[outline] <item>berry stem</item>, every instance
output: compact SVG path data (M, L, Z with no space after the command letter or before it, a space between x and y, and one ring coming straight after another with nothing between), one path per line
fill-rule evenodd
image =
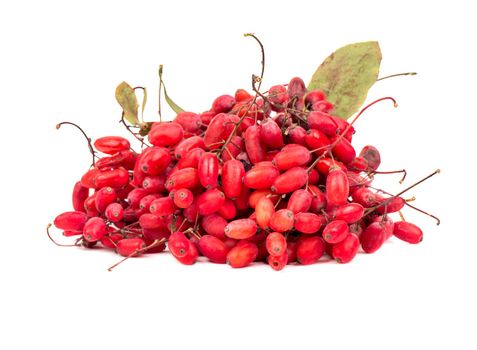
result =
M399 182L401 184L403 183L407 175L407 171L404 169L400 170L390 171L373 171L372 170L371 175L378 174L388 174L403 173L403 175Z
M66 122L61 122L56 125L56 129L61 129L59 128L63 125L71 125L77 128L83 135L87 141L88 146L89 150L92 155L92 164L94 167L95 163L95 158L97 158L96 153L96 152L93 148L92 144L91 143L91 138L89 138L82 128L76 124L71 122L65 121Z
M158 95L158 109L159 121L162 122L161 105L161 101L162 83L162 77L163 65L161 64L158 69L159 80Z
M261 50L261 69L260 78L258 82L258 90L260 90L261 84L263 79L265 66L265 54L264 47L260 40L252 33L246 33L245 32L244 37L251 37L255 39L259 45Z
M53 239L49 230L51 228L52 224L50 222L47 226L46 230L48 238L56 245L62 247L70 247L77 246L81 245L79 243L82 239L82 237L78 238L75 242L74 244L62 244L57 242Z
M417 72L405 72L407 73L402 73L394 74L386 76L376 79L376 81L380 81L386 79L401 76L410 76L417 75Z
M116 267L133 256L141 254L148 250L153 248L161 244L165 243L166 239L162 238L161 240L157 239L153 241L150 245L140 249L137 249L133 252L116 263L110 267L109 266L108 271L111 271Z

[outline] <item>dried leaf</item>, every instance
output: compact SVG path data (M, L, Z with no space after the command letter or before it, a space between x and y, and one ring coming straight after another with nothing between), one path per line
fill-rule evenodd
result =
M139 89L141 89L143 92L141 108L141 120L143 123L144 119L144 114L145 106L147 102L147 89L144 87L135 87L134 90Z
M168 96L167 92L166 87L162 79L163 66L161 65L160 64L159 71L160 85L161 83L164 89L164 96L166 101L173 111L177 113L183 112L185 110L180 107Z
M125 120L126 120L133 125L137 125L139 121L138 120L138 104L134 89L130 85L125 82L123 82L117 86L115 94L116 99L123 109L123 113Z
M372 86L378 77L380 64L382 57L378 42L373 41L350 44L337 50L328 57L318 68L314 74L308 86L308 90L318 89L324 91L329 101L335 105L333 112L334 115L346 119L356 112L365 101L369 88Z

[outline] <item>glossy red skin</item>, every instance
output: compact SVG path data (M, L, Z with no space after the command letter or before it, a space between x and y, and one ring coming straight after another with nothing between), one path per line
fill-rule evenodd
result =
M323 219L318 215L313 213L303 212L295 214L295 221L294 226L296 231L307 234L313 234L317 233L320 229L322 225Z
M332 158L322 157L317 163L315 167L319 172L320 173L327 176L332 168L337 166L338 167L346 173L347 169L345 165L341 162L340 161L331 159Z
M157 176L149 176L144 179L142 183L142 188L149 194L155 194L164 192L166 180L167 178L165 174L161 174Z
M168 248L171 253L174 257L179 258L186 256L190 246L192 245L183 232L177 231L171 234L168 241Z
M304 99L305 103L305 105L309 107L318 102L326 99L326 96L324 92L320 90L312 90L306 94Z
M248 187L244 186L242 187L242 191L240 194L236 199L235 197L234 204L235 206L238 211L247 209L249 208L248 204L248 200L250 195L250 190Z
M187 168L189 167L198 169L199 163L199 161L204 153L206 152L204 149L200 148L194 148L190 150L183 156L185 157L180 158L177 164L177 168L180 169Z
M188 207L193 203L194 197L193 193L190 190L186 189L178 189L174 194L173 200L175 205L179 208L183 209Z
M151 204L154 200L161 197L161 195L153 194L149 194L145 196L140 200L139 206L138 208L143 211L148 212Z
M117 200L117 195L113 188L109 187L105 187L103 188L102 188L96 192L95 201L95 205L98 212L103 213L106 209L107 206Z
M297 144L289 144L283 148L280 152L275 155L273 162L276 167L281 170L286 170L290 169L294 167L305 165L310 161L311 157L309 150L305 147Z
M253 96L245 90L243 89L237 89L235 93L235 98L236 102L246 102L251 100L252 98L253 100Z
M269 225L271 229L277 232L284 232L288 231L292 229L294 225L294 216L293 212L287 209L281 209L273 213L273 214L270 220Z
M94 179L95 188L101 188L109 186L116 189L125 186L129 183L129 173L125 168L120 167L120 168L104 171L99 172Z
M222 160L225 162L229 160L234 159L244 150L244 141L242 137L236 135L232 137L231 141L227 144L223 153L222 154Z
M101 218L97 217L93 217L89 219L88 220L84 226L83 231L83 236L86 241L91 242L95 242L101 239L107 232L106 224L104 220Z
M89 216L90 217L99 216L99 213L96 208L95 201L96 196L96 192L95 192L85 200L84 205L85 211L88 217Z
M282 270L287 264L288 262L288 255L285 251L285 253L279 256L276 256L270 255L267 260L268 264L270 265L273 270L278 271Z
M351 162L347 164L347 169L351 171L358 172L366 171L367 170L369 166L367 161L365 158L358 156L351 161Z
M170 163L172 159L170 153L166 148L160 147L152 147L145 155L138 160L139 164L140 170L146 174L154 176L161 174L166 170Z
M82 235L83 232L82 231L72 230L67 230L63 231L63 236L68 237L76 236L81 235Z
M175 147L174 154L177 160L181 159L182 158L191 150L195 148L199 148L204 149L206 148L203 138L198 136L193 136L183 140Z
M139 223L142 228L147 229L153 229L166 228L167 226L166 221L164 216L160 216L155 214L147 213L143 214L139 217Z
M320 180L320 176L317 170L313 168L309 170L308 177L308 184L310 185L314 185L318 184L319 180Z
M184 130L180 123L173 122L164 122L160 123L155 123L152 128L148 135L149 142L155 146L164 147L173 146L180 142L183 138L184 134Z
M345 164L350 163L356 156L356 152L354 148L349 141L345 138L337 135L331 138L333 144L337 142L335 146L333 147L332 152L334 156Z
M286 253L287 246L287 242L285 238L282 233L276 232L272 232L267 236L266 241L266 248L268 252L271 256L280 256Z
M361 187L356 189L352 191L351 195L353 202L359 203L360 204L365 208L369 208L374 206L378 204L377 198L375 193L368 188L364 187Z
M186 112L181 112L177 114L174 120L174 122L180 124L185 132L191 134L197 134L200 130L201 121L201 117L197 114L192 112L188 112L184 111Z
M94 147L100 152L112 155L120 151L129 150L130 144L128 140L122 137L118 136L106 136L97 139L94 143Z
M313 264L317 262L323 255L325 251L325 244L322 238L317 236L312 236L310 237L302 238L298 241L297 245L296 254L297 260L300 264L305 265Z
M251 169L245 174L244 181L244 185L252 189L267 189L271 187L280 174L279 170L273 165L269 165L265 166L256 166Z
M210 122L205 132L203 140L205 144L208 149L214 149L221 146L220 142L224 141L223 135L226 131L227 123L231 121L228 115L224 113L218 113Z
M226 196L231 199L234 199L239 196L242 191L243 183L243 179L245 174L245 170L243 165L240 161L232 159L225 162L222 169L222 175L221 177L223 190Z
M345 204L349 195L349 185L348 178L345 172L338 168L333 168L330 172L327 177L326 182L326 193L327 201L328 205L333 206L337 206Z
M359 237L355 233L350 233L345 239L338 243L333 245L331 249L331 256L339 263L348 263L356 256L359 249L360 243Z
M116 250L118 254L123 255L121 256L127 257L131 256L132 257L141 254L140 250L146 247L146 245L143 239L139 238L126 238L117 242Z
M249 242L241 241L233 247L227 254L227 262L231 267L236 268L240 268L245 267L251 264L256 258L258 254L258 249L256 245Z
M403 198L399 197L393 197L392 199L384 198L379 202L387 202L387 204L379 206L376 210L378 213L382 214L387 213L391 213L399 211L403 208L405 204L405 200Z
M350 224L359 221L363 216L364 212L364 208L361 204L357 203L349 203L340 206L336 208L336 210L334 214L334 218L339 220L343 220Z
M214 236L210 235L205 235L200 238L198 245L200 252L212 262L221 264L225 264L227 259L227 255L230 249L218 238Z
M94 181L96 177L101 171L95 168L91 168L93 169L88 170L81 178L80 182L83 187L88 188L95 188L95 186L96 186Z
M54 223L55 227L61 230L76 231L82 231L85 225L88 220L88 216L84 212L78 211L68 211L70 212L65 212L59 215L55 218Z
M118 242L123 239L123 236L119 233L109 233L101 238L100 241L101 243L105 248L114 249L116 248Z
M182 210L182 213L183 215L189 222L194 223L195 223L198 213L197 201L197 197L195 197L193 203L188 207Z
M152 149L152 147L148 147L144 149L143 149L141 154L138 155L133 169L133 174L132 178L131 185L135 187L139 187L143 184L142 183L147 176L140 168L141 165L140 160L144 157L145 157L148 152Z
M381 215L374 217L371 222L381 222L385 227L385 240L389 239L393 234L394 226L394 221L387 215Z
M310 128L320 130L328 136L334 136L339 134L340 126L343 126L338 120L329 114L325 112L321 111L313 111L308 114L307 122Z
M412 244L416 244L421 242L423 238L423 233L421 229L417 226L409 222L399 221L394 223L393 235L401 240Z
M81 184L81 181L78 181L74 186L72 195L72 199L73 209L76 211L80 211L85 212L84 205L85 200L89 197L89 188L85 187Z
M282 133L280 128L276 122L272 118L268 118L263 120L261 124L260 132L261 140L266 146L272 149L279 149L284 146L284 142ZM285 93L284 96L288 96Z
M122 206L118 203L111 203L106 207L105 212L105 217L109 220L113 222L116 222L121 221L124 215L124 210Z
M251 193L250 194L248 200L248 206L253 209L257 206L256 205L260 199L261 198L266 196L270 198L275 205L279 199L279 195L273 194L273 192L269 189L262 189L260 190L256 190Z
M247 152L249 160L253 164L260 162L265 160L266 156L266 150L265 146L261 143L261 133L260 126L256 125L253 125L246 130L244 134L245 148Z
M373 171L377 170L381 162L380 154L378 150L374 146L368 145L364 147L363 148L360 153L359 156L365 158L368 164L368 169L369 171Z
M311 110L314 111L321 111L326 113L330 113L333 111L334 107L334 105L330 102L326 100L322 100L324 101L318 101L314 103L311 107Z
M305 138L307 134L306 130L303 127L299 126L295 126L290 128L287 130L287 143L290 144L298 144L302 146L306 146Z
M310 208L313 199L313 195L309 191L302 189L298 189L292 193L289 199L287 204L287 208L295 214L301 212L308 212Z
M255 207L255 219L259 227L265 230L269 228L271 218L275 212L274 204L270 198L264 196L259 199Z
M326 134L317 129L309 129L305 138L306 145L309 150L313 150L315 154L321 155L328 149L331 143L330 139L326 135Z
M190 265L194 264L197 260L199 253L197 248L195 244L190 243L187 251L185 255L181 257L179 257L175 256L177 260L181 263L185 265Z
M313 195L312 201L310 207L310 211L314 213L319 214L321 213L321 210L325 208L327 204L326 200L326 196L317 186L313 185L309 185L308 188L308 192L309 192Z
M270 88L268 92L268 98L272 105L279 105L283 106L287 104L289 100L288 92L286 87L282 85L275 85L271 87Z
M237 239L246 239L254 236L257 231L257 225L255 221L251 219L238 219L228 223L224 230L226 236L230 238Z
M234 203L231 199L227 198L225 198L225 200L223 204L219 210L216 212L220 215L227 220L229 220L234 219L237 213L237 211Z
M99 158L95 163L94 167L100 170L104 170L121 166L129 170L133 169L137 156L138 155L128 150L124 150L116 153L110 156Z
M358 173L352 171L348 171L347 173L349 184L351 190L355 190L357 187L370 186L372 182L372 178L371 178L367 176L363 176Z
M340 220L333 220L327 224L323 230L322 235L324 240L328 243L335 244L345 239L349 233L349 228L347 222Z
M201 226L207 234L214 236L220 239L226 238L224 230L228 223L226 219L216 213L212 213L214 214L208 215L203 217L201 221Z
M223 204L225 200L225 196L223 192L218 189L210 189L201 194L197 199L197 206L199 215L204 216L209 215L218 211Z
M219 163L216 155L212 153L206 152L201 157L198 163L198 172L199 178L201 185L205 188L213 188L217 186L218 182Z
M229 95L221 95L215 99L212 105L212 110L217 113L226 113L230 111L233 107L235 105L236 101L234 97Z
M168 191L175 189L183 188L192 189L196 187L200 184L198 173L198 170L194 168L185 168L176 171L167 178L165 186Z
M150 213L160 216L166 216L175 213L177 209L178 209L174 203L174 201L169 197L163 197L155 199L150 205L149 208Z
M148 193L145 189L141 188L133 188L128 194L126 199L130 206L134 208L138 208L140 203L141 199L147 195L148 195ZM99 192L102 190L98 191Z
M385 241L386 233L386 228L384 224L380 222L374 222L367 226L360 236L360 240L362 249L367 253L372 253L379 249Z
M307 169L299 167L294 167L281 174L274 182L271 188L273 192L281 194L289 193L301 188L301 187L305 185L308 177Z

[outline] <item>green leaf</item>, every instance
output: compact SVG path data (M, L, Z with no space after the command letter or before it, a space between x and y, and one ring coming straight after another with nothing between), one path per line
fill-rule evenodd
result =
M183 112L185 110L180 107L168 96L167 92L166 87L162 79L163 67L161 64L159 67L159 71L160 85L161 83L164 89L164 96L166 101L173 111L177 113Z
M356 112L365 101L368 91L377 79L382 56L378 42L373 41L350 44L337 50L328 57L325 60L318 68L314 74L308 86L308 90L318 89L324 91L329 101L335 105L333 114L341 118L346 119Z
M115 94L116 99L123 109L123 113L124 117L127 121L133 125L137 125L139 121L138 120L138 107L139 107L135 93L134 89L130 85L125 82L123 82L117 86Z

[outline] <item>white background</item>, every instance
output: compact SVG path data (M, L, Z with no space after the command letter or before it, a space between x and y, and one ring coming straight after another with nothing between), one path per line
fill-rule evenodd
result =
M382 2L242 1L235 2L177 1L54 2L48 0L4 2L0 5L0 71L2 172L1 177L1 228L0 349L51 348L169 349L344 348L393 349L442 348L475 349L476 302L475 271L476 228L475 223L475 95L476 67L474 11L463 1L434 1L429 6L417 1ZM119 258L110 252L55 247L46 237L44 227L59 213L70 208L71 187L88 166L90 158L81 134L67 127L57 132L53 126L62 119L77 122L94 138L107 134L127 135L117 122L121 112L114 99L114 87L123 80L149 88L149 101L145 115L148 120L156 119L157 65L163 63L168 91L178 104L192 111L206 111L215 97L250 85L250 75L260 73L260 52L254 40L241 36L246 32L255 32L266 46L265 88L299 75L307 81L320 62L337 47L356 41L379 40L383 54L381 75L417 70L419 76L390 79L374 85L367 100L389 95L396 97L400 106L396 109L386 102L372 108L357 124L356 149L370 143L380 147L384 169L409 169L407 185L439 167L443 173L409 193L417 198L415 204L441 217L441 226L415 212L405 211L406 219L418 223L426 233L424 241L415 247L393 239L374 255L360 254L350 265L324 264L290 267L277 274L264 265L238 270L201 262L191 267L180 266L167 254L132 259L111 273L106 269ZM393 192L403 188L394 175L384 181Z

